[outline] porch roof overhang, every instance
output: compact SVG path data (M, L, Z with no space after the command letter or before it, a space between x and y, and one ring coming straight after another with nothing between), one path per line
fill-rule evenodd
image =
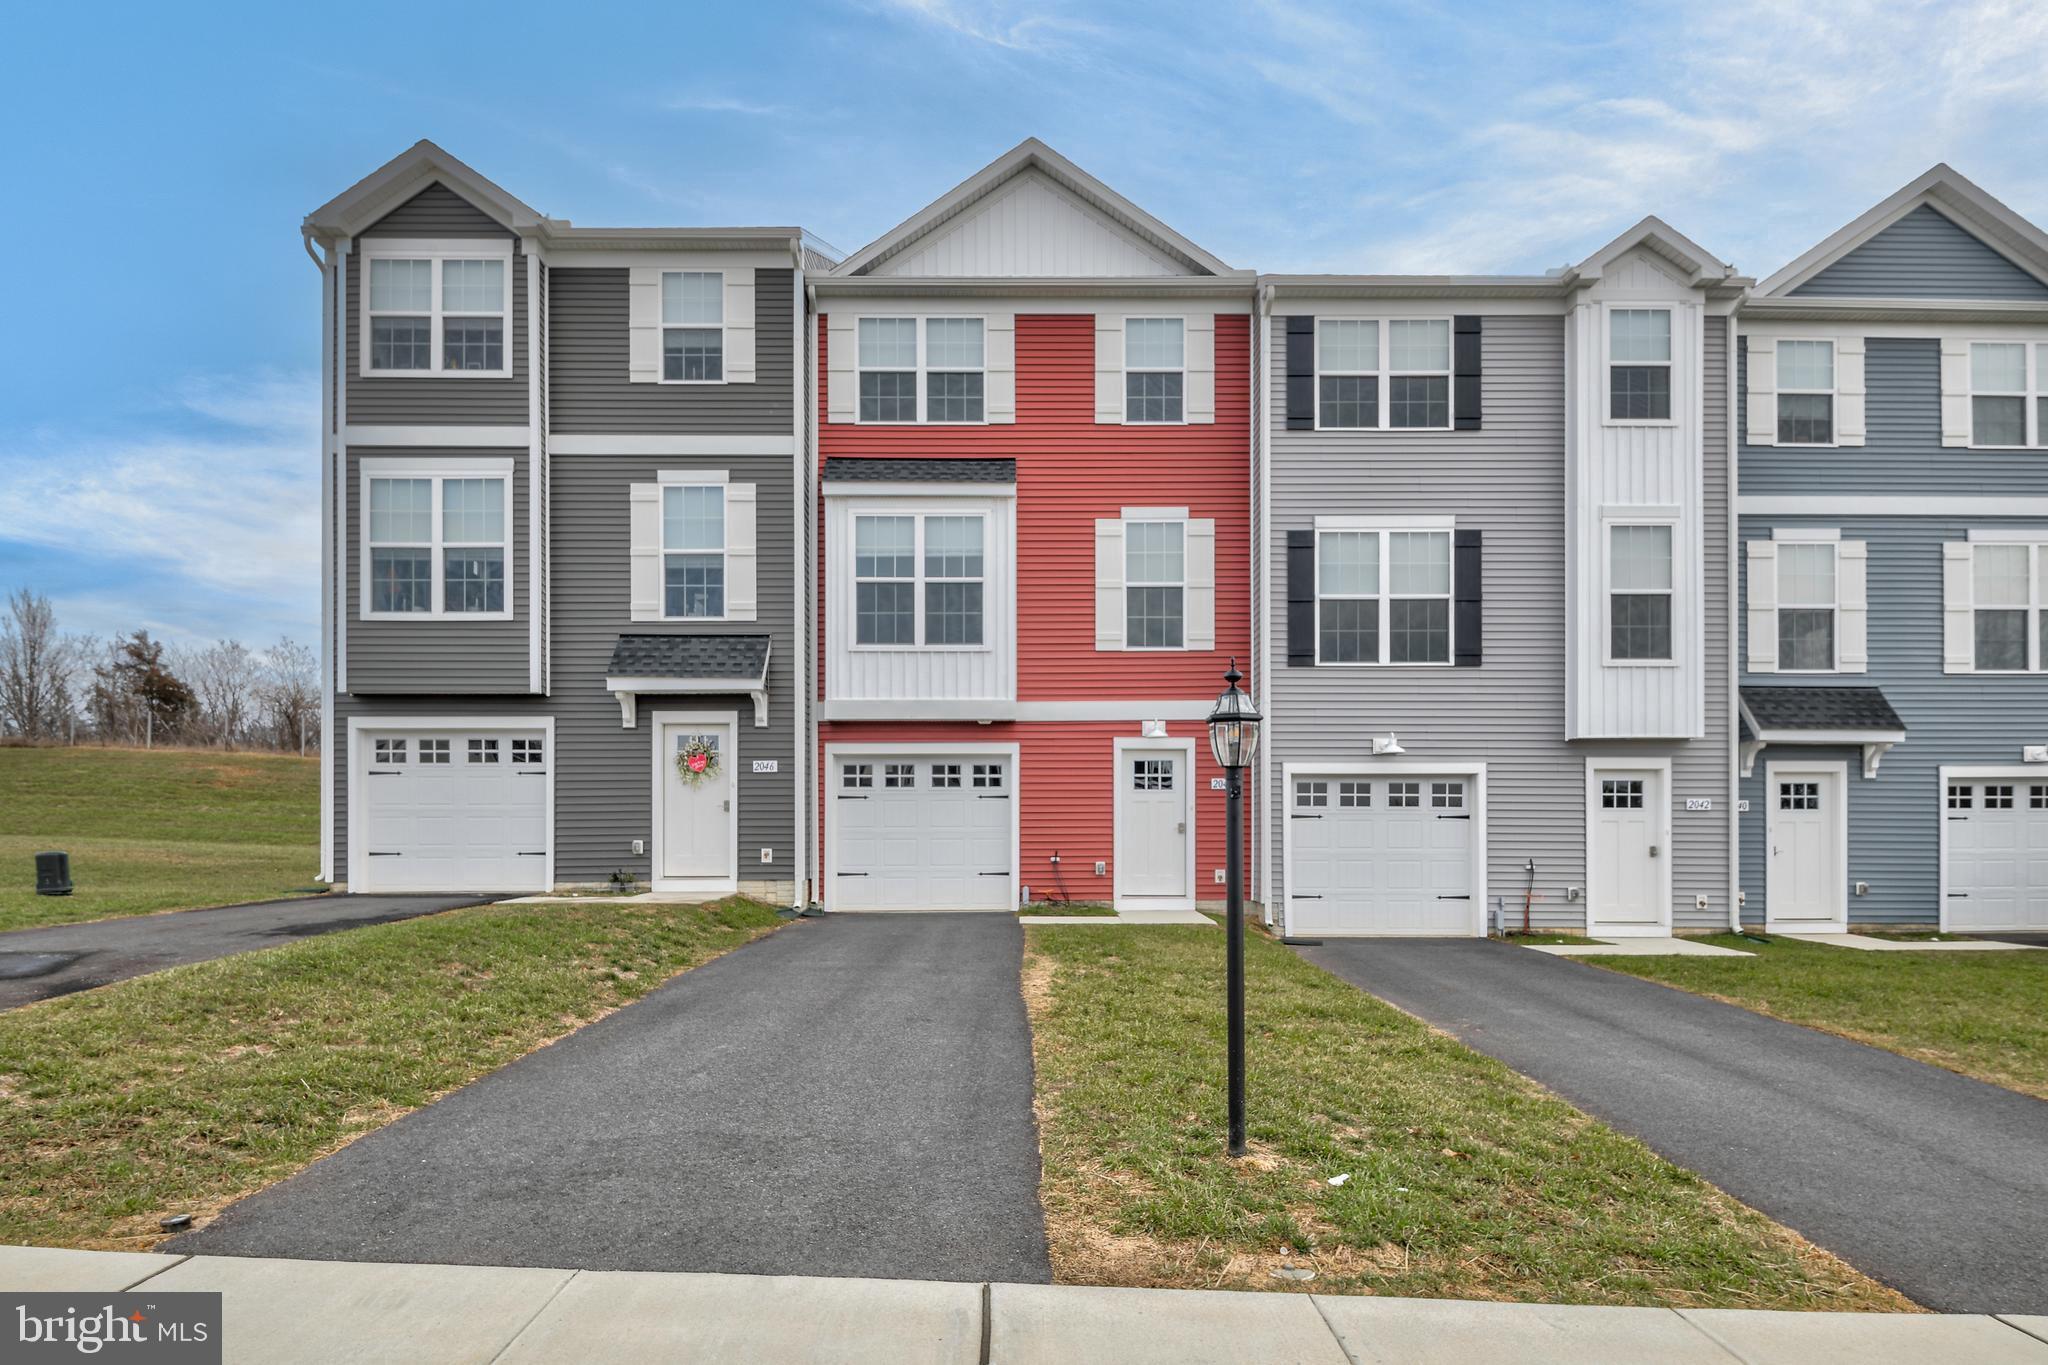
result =
M1885 752L1906 739L1906 726L1877 686L1773 686L1740 688L1740 751L1742 776L1751 776L1757 756L1770 744L1852 746L1861 748L1864 778L1875 778Z
M634 728L637 722L637 699L644 695L745 694L753 701L756 727L768 725L768 665L773 641L766 635L639 635L620 635L607 671L606 689L619 700L623 728Z

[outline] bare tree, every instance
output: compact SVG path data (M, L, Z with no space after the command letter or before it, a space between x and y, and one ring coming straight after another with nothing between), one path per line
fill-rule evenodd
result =
M311 649L285 637L264 653L264 678L258 694L271 742L281 749L303 752L319 747L320 692L317 657Z
M72 677L76 664L76 644L58 635L55 613L47 597L23 587L9 596L5 619L0 621L0 728L27 739L51 738L63 733L72 713Z
M164 643L151 639L146 629L109 641L103 661L95 666L88 708L103 739L124 739L131 742L147 737L150 742L173 742L187 737L198 705L192 690L166 660Z
M190 738L224 747L234 747L246 741L257 710L261 671L258 658L240 642L230 639L181 653L176 668L188 681L197 704L196 731Z

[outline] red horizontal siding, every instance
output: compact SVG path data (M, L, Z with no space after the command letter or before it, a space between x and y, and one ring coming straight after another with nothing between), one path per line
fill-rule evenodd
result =
M820 725L821 743L1016 743L1019 747L1018 793L1022 881L1036 901L1062 897L1078 901L1110 901L1114 887L1115 737L1136 737L1137 723L1033 723L970 725L954 723L838 723ZM1195 740L1196 858L1194 894L1199 901L1222 901L1224 888L1214 883L1214 869L1225 867L1226 792L1210 790L1210 780L1224 775L1210 754L1205 724L1193 721L1168 723L1169 736ZM819 769L820 798L829 799L830 774L826 771L821 747ZM823 833L820 821L816 866L823 868ZM1249 824L1252 784L1247 773L1245 807ZM1094 874L1095 861L1105 862L1105 875ZM1051 857L1060 855L1057 875Z

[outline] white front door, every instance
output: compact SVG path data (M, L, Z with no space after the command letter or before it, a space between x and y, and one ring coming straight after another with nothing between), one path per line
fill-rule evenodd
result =
M1186 748L1128 748L1119 749L1116 891L1118 901L1134 898L1154 903L1189 900L1190 774Z
M1806 768L1766 764L1767 849L1766 922L1769 927L1823 931L1846 929L1842 769Z
M1600 769L1595 771L1588 796L1593 805L1591 863L1588 916L1589 933L1663 933L1670 929L1664 871L1668 851L1664 831L1664 772L1660 769Z
M735 876L731 725L723 722L687 718L661 721L657 726L659 812L656 884L671 883L682 889L732 881Z

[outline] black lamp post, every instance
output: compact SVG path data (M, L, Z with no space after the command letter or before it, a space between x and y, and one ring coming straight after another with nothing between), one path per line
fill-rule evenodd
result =
M1245 1154L1244 930L1242 780L1256 750L1261 719L1249 696L1237 688L1241 678L1233 658L1225 677L1229 689L1219 697L1208 722L1213 756L1227 774L1226 862L1227 898L1226 906L1229 1154L1237 1157Z

